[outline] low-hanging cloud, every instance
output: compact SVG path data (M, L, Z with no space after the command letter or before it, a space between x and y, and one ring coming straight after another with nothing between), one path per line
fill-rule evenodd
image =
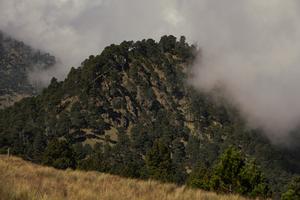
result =
M30 74L30 77L47 82L54 76L60 79L64 78L72 66L75 67L79 66L81 62L91 54L99 54L105 46L125 40L133 40L142 39L146 37L154 37L156 38L165 33L173 32L180 20L177 16L174 1L170 0L156 0L152 1L130 0L123 1L115 0L54 0L50 1L44 0L0 0L0 29L10 35L30 45L35 48L44 50L56 56L60 61L55 70L51 70L47 72Z
M163 34L185 35L193 42L197 42L202 51L201 57L193 68L194 78L190 81L198 88L203 91L210 91L221 85L228 99L239 108L241 112L252 126L256 128L263 128L271 139L275 140L287 138L289 132L299 126L300 116L300 92L297 87L300 83L300 6L297 0L284 1L280 0L229 0L225 1L217 0L155 0L151 1L143 0L54 0L50 1L42 0L0 0L0 29L17 38L35 47L51 53L60 58L62 64L51 72L37 73L32 76L49 80L51 76L57 76L62 79L72 66L77 67L82 60L91 54L98 54L106 45L124 40L134 40L151 37L156 39Z
M257 0L245 1L231 0L224 2L213 0L203 0L198 2L198 6L203 8L198 12L193 13L190 19L199 18L197 24L199 29L195 33L200 45L203 49L202 56L197 66L194 67L195 78L193 80L193 84L197 87L203 90L210 91L214 88L220 86L224 89L227 96L234 104L238 106L243 114L251 125L265 130L270 138L275 142L281 143L283 139L286 139L290 131L294 129L299 125L300 119L300 93L299 89L300 81L300 26L299 22L300 18L300 9L298 1L291 0L289 1L271 0L265 1Z

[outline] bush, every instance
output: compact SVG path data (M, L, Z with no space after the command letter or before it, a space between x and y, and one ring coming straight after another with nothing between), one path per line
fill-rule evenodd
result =
M56 139L54 139L48 144L44 153L43 158L43 164L52 166L59 169L75 168L76 167L75 156L74 152L71 146L68 142L64 141L60 141Z
M298 176L296 177L288 184L287 191L282 194L281 199L284 200L299 200L300 198L300 177Z

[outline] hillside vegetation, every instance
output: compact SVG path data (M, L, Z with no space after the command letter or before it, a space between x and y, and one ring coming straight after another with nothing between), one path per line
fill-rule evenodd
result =
M60 82L53 78L50 85L40 95L25 99L11 107L0 111L0 153L6 153L8 149L14 154L37 163L53 166L60 169L73 168L98 171L133 178L150 179L181 184L190 184L195 187L226 193L237 193L250 196L267 196L281 192L292 176L300 172L300 156L297 148L291 150L272 145L259 130L252 130L247 127L238 112L220 98L217 102L211 95L197 91L187 83L191 66L195 59L195 52L200 50L194 46L187 44L184 37L164 36L157 42L151 39L134 42L128 41L106 47L100 55L88 57L78 68L72 68L66 80Z
M141 181L133 179L121 178L117 176L94 172L87 172L68 170L64 171L29 163L19 158L13 157L0 156L0 200L37 200L41 199L46 200L130 200L200 200L244 200L246 199L236 195L217 195L215 193L189 189L185 187L181 187L171 184L163 184L156 181Z

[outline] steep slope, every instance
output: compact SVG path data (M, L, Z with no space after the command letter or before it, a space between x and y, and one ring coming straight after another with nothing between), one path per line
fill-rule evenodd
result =
M157 178L163 181L172 181L180 184L185 183L190 172L199 164L211 167L219 155L230 145L236 146L249 155L253 156L262 167L267 177L271 182L275 191L279 190L288 180L291 175L299 172L300 160L297 150L292 151L271 145L265 137L257 130L250 130L245 125L237 112L224 102L218 103L209 95L197 92L186 83L190 65L193 61L196 48L187 44L182 36L178 42L174 36L163 36L158 44L152 39L135 42L124 42L119 45L112 45L108 47L98 56L90 56L79 68L71 70L65 81L59 83L54 77L49 87L38 96L26 99L10 108L0 111L0 150L3 154L9 149L13 154L21 156L29 160L54 166L58 168L75 167L90 170L95 170L132 177L145 178Z
M11 105L15 102L21 100L22 98L30 96L36 93L37 88L30 83L27 76L29 71L36 69L45 69L55 64L55 58L51 55L34 50L22 42L13 39L7 36L0 31L0 108L2 108Z
M140 181L132 179L128 179L110 175L94 172L87 172L67 170L67 171L56 170L52 168L39 166L14 157L10 157L0 156L0 200L5 200L20 199L25 200L42 199L47 200L60 199L69 200L97 200L95 199L108 200L114 199L123 200L161 200L197 200L201 199L224 200L242 200L246 198L235 195L218 195L214 193L198 190L194 190L170 184L164 184L154 181Z

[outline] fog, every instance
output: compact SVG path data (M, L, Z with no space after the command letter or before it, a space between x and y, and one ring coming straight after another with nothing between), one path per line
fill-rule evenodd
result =
M211 0L204 1L202 0L192 7L203 7L197 12L191 12L190 20L198 18L196 36L200 45L203 50L202 58L194 68L195 78L192 80L194 85L201 90L210 91L215 87L222 87L229 100L238 107L251 126L264 129L273 142L278 143L283 143L287 141L289 132L298 126L300 119L300 92L298 88L300 84L300 36L300 15L299 3L293 0L287 1L272 0L264 1L257 0L245 1L231 0L221 3L221 1Z
M50 1L44 0L0 0L0 29L14 38L21 40L35 48L48 52L56 56L60 61L56 68L46 72L33 72L30 76L31 79L36 79L47 84L53 75L60 79L64 78L72 66L77 67L84 59L93 54L99 54L104 47L112 43L118 43L124 40L135 40L147 38L153 38L157 39L162 35L168 33L175 33L176 27L180 21L176 12L176 4L171 0L164 1L156 0L152 1L130 0L123 1L115 0L54 0Z
M252 127L264 129L268 136L274 142L287 141L289 132L298 126L300 117L300 92L297 87L300 83L300 23L300 10L299 3L295 0L284 1L280 0L242 0L154 0L150 1L142 0L54 0L50 1L42 0L0 0L0 29L34 47L49 52L59 58L61 62L54 70L31 74L31 78L46 82L53 76L63 79L71 67L79 66L80 62L91 54L99 54L104 47L111 43L118 43L124 40L136 40L146 38L158 39L161 35L170 34L177 36L186 35L189 42L196 42L201 49L202 54L193 68L193 78L189 81L201 91L211 92L215 87L221 87L230 102L237 106Z

